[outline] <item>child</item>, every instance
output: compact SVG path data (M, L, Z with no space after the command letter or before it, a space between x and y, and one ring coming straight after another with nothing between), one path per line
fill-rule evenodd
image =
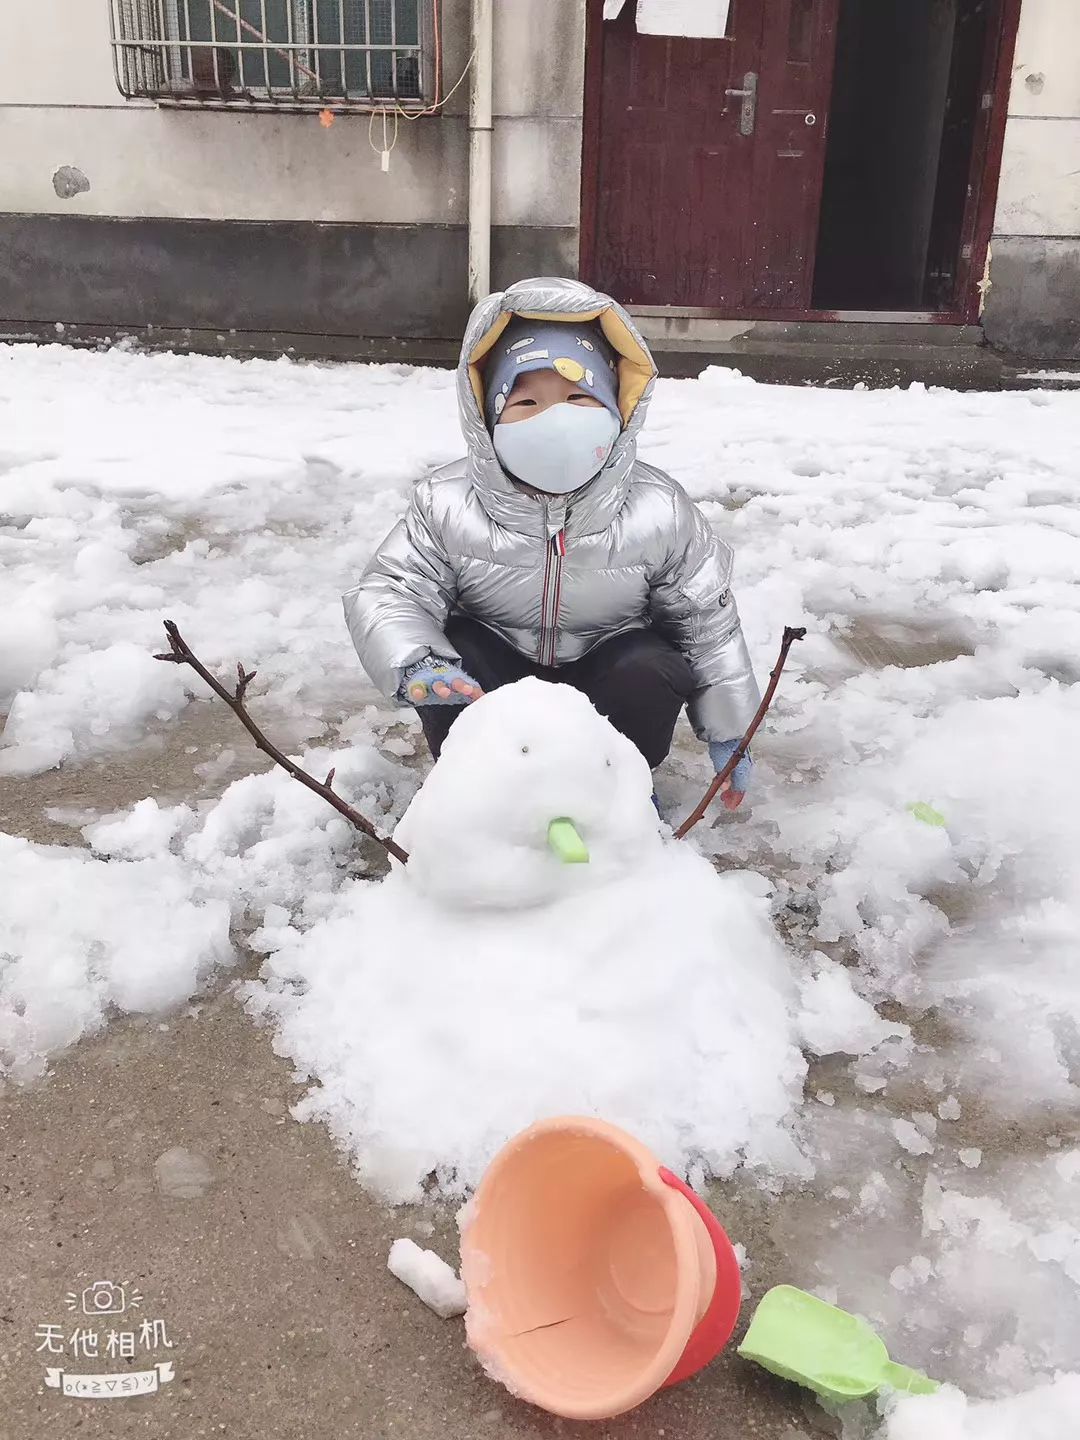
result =
M362 665L384 693L415 705L434 758L462 708L496 687L529 675L573 685L634 742L654 769L666 756L682 705L719 772L758 708L759 696L731 590L732 553L674 479L636 458L636 442L657 373L652 358L625 311L609 297L573 280L547 278L519 282L475 307L465 335L458 372L459 406L468 455L417 484L407 514L382 543L356 586L343 596L346 619ZM742 802L752 766L747 756L736 769L722 799L730 810Z

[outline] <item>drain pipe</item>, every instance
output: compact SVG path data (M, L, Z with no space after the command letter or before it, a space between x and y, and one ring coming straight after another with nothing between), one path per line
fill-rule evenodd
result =
M493 0L471 0L471 31L474 50L470 90L469 127L468 273L469 299L473 304L490 294L492 134L493 36Z

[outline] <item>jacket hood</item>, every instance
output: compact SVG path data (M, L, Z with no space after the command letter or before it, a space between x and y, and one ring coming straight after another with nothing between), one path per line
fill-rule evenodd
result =
M468 454L468 472L471 483L487 513L498 522L523 533L542 533L545 523L544 508L514 485L499 465L485 421L482 363L513 316L543 321L596 320L618 356L619 406L623 427L601 472L571 499L567 531L585 533L605 528L624 503L636 454L636 438L644 420L657 372L651 353L624 308L612 298L580 282L564 278L544 277L516 282L506 290L488 296L474 308L466 329L457 374L459 411Z

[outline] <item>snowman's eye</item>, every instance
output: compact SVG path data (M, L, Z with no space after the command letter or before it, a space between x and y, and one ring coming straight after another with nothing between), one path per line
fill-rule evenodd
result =
M524 744L521 748L521 754L529 754L529 746Z
M605 762L607 768L611 768L612 762L609 757Z

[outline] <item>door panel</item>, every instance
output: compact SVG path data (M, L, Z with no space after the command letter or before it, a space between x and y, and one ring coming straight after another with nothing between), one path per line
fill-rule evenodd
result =
M810 308L823 175L836 34L837 0L768 0L762 60L751 207L757 223L752 243L750 308Z
M926 270L926 303L942 310L961 306L965 288L971 284L972 246L965 232L965 220L977 182L972 161L986 142L998 48L1003 28L1003 0L959 0L957 11Z
M823 161L837 0L732 0L728 38L713 40L638 35L631 0L615 22L602 21L602 0L590 0L582 204L583 274L600 287L631 304L718 308L739 312L808 306ZM747 74L759 77L753 132L746 134L740 95Z

